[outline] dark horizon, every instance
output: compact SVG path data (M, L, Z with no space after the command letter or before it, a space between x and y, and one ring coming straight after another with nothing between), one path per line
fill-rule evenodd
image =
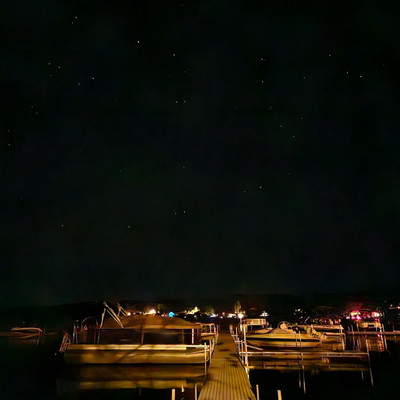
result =
M386 290L375 291L333 292L295 293L235 293L211 294L207 295L201 294L194 294L186 296L159 296L148 294L142 297L138 296L125 297L116 295L108 295L101 297L89 297L71 300L59 301L41 302L39 298L32 302L23 302L18 300L12 304L4 303L0 306L0 310L25 309L61 307L77 306L87 304L103 304L104 301L114 304L120 303L139 304L184 304L190 307L199 306L201 311L205 311L202 307L211 305L219 308L232 306L237 300L242 301L246 304L260 304L264 302L266 307L279 308L288 301L292 304L298 303L306 307L326 306L343 307L345 304L355 302L373 303L381 306L400 303L400 297L397 290L390 291Z
M2 109L0 166L2 170L0 279L0 304L59 303L112 296L141 298L239 293L396 292L400 286L399 249L399 114L400 104L398 95L400 52L397 40L399 4L358 2L290 5L223 1L115 3L57 2L46 0L37 4L8 2L3 13Z

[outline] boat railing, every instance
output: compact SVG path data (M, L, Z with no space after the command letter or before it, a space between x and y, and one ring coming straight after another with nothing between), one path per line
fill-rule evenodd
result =
M72 340L70 336L67 332L64 331L64 332L61 344L60 345L59 352L64 353L70 343L72 343Z
M79 344L103 344L112 343L153 344L189 344L193 345L200 344L204 341L209 341L215 346L217 335L210 337L212 338L201 337L200 333L195 330L184 330L180 329L172 330L168 330L116 328L104 328L87 326L82 329L79 325L75 325L73 330L72 343Z

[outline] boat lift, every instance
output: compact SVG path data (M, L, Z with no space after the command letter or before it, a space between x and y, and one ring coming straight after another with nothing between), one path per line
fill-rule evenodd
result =
M374 386L373 376L370 359L370 352L367 347L367 351L354 350L340 351L326 351L320 350L312 351L296 350L286 351L280 350L270 351L248 344L246 337L246 329L242 329L243 336L239 336L237 329L234 331L231 327L231 333L236 349L238 355L248 374L251 369L270 369L299 370L299 387L303 388L304 393L306 393L305 371L317 367L332 371L338 370L359 371L361 372L362 379L364 379L364 372L369 371L371 385ZM354 360L353 364L334 365L337 360L342 360L346 363Z

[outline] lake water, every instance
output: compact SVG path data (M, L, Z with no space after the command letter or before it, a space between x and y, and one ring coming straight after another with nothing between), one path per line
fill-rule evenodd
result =
M318 399L333 400L361 399L365 400L380 399L396 399L400 397L398 384L400 377L400 342L396 343L388 341L388 353L371 353L371 359L373 386L369 370L362 372L356 369L352 371L322 371L317 368L312 368L304 372L294 371L287 372L280 370L253 370L250 374L250 378L253 388L258 384L261 399L277 399L277 390L281 390L282 400L295 399L314 400ZM305 382L305 391L303 384L303 378Z
M202 368L181 366L166 367L94 366L75 368L67 368L54 355L54 349L48 346L36 347L32 344L20 345L11 344L7 341L1 339L0 348L0 399L97 399L171 399L171 389L175 388L175 400L187 400L195 398L195 389L199 394L204 380ZM399 397L398 383L400 375L400 343L388 342L388 349L390 353L376 354L371 357L374 386L371 385L369 372L365 371L362 376L361 371L337 371L333 372L320 371L316 368L304 372L305 394L303 384L303 375L297 371L285 372L278 370L261 370L251 371L250 378L254 389L258 384L261 399L277 399L277 389L281 390L283 400L294 399L364 399L395 399Z

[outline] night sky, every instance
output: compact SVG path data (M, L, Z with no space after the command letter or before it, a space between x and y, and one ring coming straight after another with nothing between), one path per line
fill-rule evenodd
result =
M116 297L127 298L185 297L190 295L236 293L283 293L338 292L386 289L400 287L399 257L400 191L399 79L400 63L399 4L385 1L308 2L196 1L38 1L8 2L1 12L1 111L0 130L1 202L0 301L4 304L45 304Z

